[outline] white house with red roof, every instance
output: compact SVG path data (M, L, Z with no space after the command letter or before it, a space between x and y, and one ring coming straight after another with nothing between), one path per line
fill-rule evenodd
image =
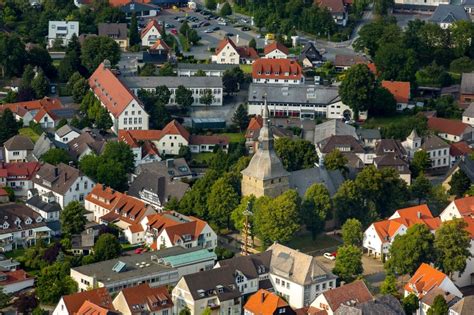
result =
M186 216L174 211L168 211L147 216L143 218L140 224L145 232L145 243L149 245L152 249L156 250L169 247L180 246L187 248L198 247L213 249L217 246L217 235L207 222L192 216Z
M30 122L35 118L38 113L43 109L50 111L62 108L63 107L59 99L53 98L45 97L42 99L36 100L23 102L11 103L0 105L0 112L3 112L6 108L10 109L13 113L17 121L23 120L23 126L28 126Z
M88 301L103 308L110 310L114 309L112 302L112 299L107 289L103 287L101 288L93 289L86 291L75 293L61 297L52 314L55 315L69 315L82 314L78 312L85 302ZM92 289L93 284L89 285Z
M392 94L395 99L397 104L396 108L399 112L407 108L411 109L416 105L409 105L410 97L411 93L410 92L410 82L398 81L392 81L384 80L381 82L381 86L386 89Z
M435 231L439 226L442 220L434 217L426 204L421 205L397 210L389 219L373 223L368 227L364 233L363 243L363 247L369 255L377 258L384 259L387 257L391 245L396 236L405 234L407 229L415 224L425 224L431 231Z
M470 196L468 197L460 198L453 201L441 212L440 217L441 221L448 221L457 218L470 217L474 215L474 196Z
M149 115L145 110L143 105L139 100L117 77L110 69L110 62L106 60L101 63L88 80L89 85L92 91L102 104L110 113L113 123L112 131L118 135L118 130L149 130Z
M272 83L289 85L288 84L304 84L304 77L301 66L296 61L288 59L272 59L262 58L255 61L252 65L252 78L254 83Z
M288 58L289 53L289 49L284 45L278 41L274 41L264 47L264 58L273 59L284 59Z
M159 24L157 20L153 19L151 19L146 26L142 29L140 34L142 43L142 46L146 47L150 47L154 45L157 40L162 38L163 36L163 29L161 25Z
M4 293L9 294L15 293L25 289L30 288L34 286L34 277L29 276L25 271L21 269L5 271L0 271L0 287L2 287Z
M173 303L171 297L166 286L152 287L147 283L144 283L137 286L126 288L120 291L113 301L113 304L116 310L123 314L135 314L140 313L166 315L172 315Z
M470 141L474 140L474 129L468 124L464 123L460 120L455 120L443 118L434 117L430 117L428 120L428 128L438 133L439 136L444 139L453 142L458 142L463 140Z
M29 189L33 188L33 184L32 180L35 175L41 166L39 162L18 162L16 163L0 163L0 187L11 187L17 197L25 197Z
M153 142L149 140L137 140L132 134L133 130L119 130L118 136L118 140L126 143L131 149L134 155L135 166L142 164L149 163L161 160L158 150ZM135 130L143 133L148 131L140 130Z
M55 128L60 119L55 113L50 110L46 108L43 108L34 116L33 121L41 125L42 128L46 129L51 128Z
M213 62L220 64L251 64L254 60L258 59L258 53L253 47L238 46L229 38L227 37L221 40L216 48L215 53L211 58Z

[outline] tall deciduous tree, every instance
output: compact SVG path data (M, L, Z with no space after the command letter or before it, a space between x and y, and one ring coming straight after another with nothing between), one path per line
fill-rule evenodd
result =
M398 297L397 281L395 276L392 274L388 274L382 283L380 288L380 292L383 294L390 294L395 296Z
M459 170L453 174L449 183L450 187L449 193L456 196L458 198L463 197L467 190L469 190L469 189L471 185L471 181L464 171L460 170Z
M285 138L280 138L275 141L275 150L282 162L285 168L289 171L293 171L305 168L310 168L314 167L314 163L318 160L315 152L315 148L313 144L306 140L299 139L295 140L289 138L283 137Z
M341 280L346 282L350 282L354 281L357 277L361 276L363 272L363 267L361 259L362 257L362 251L355 246L351 245L345 245L338 248L338 251L335 264L333 271Z
M77 201L72 201L60 212L60 216L61 228L62 233L68 236L81 233L84 229L85 223L86 223L85 210L84 206Z
M365 64L359 64L350 68L347 72L343 80L339 89L342 102L347 105L352 109L355 119L358 120L359 112L367 110L369 105L373 102L374 93L376 86L374 75Z
M92 37L87 37L84 42L82 46L81 55L81 59L82 63L91 74L105 59L109 60L111 65L115 65L119 62L121 54L120 48L118 44L111 38L103 36L96 36Z
M350 218L343 224L342 229L342 238L345 245L353 245L359 247L362 245L363 236L362 225L360 221L354 218Z
M95 261L102 261L116 258L120 256L121 252L121 246L116 236L112 234L108 233L103 233L105 234L100 235L96 242L94 246L94 257Z
M3 143L13 136L18 134L19 126L19 124L16 120L12 112L9 108L8 108L3 111L3 113L0 113L0 144L3 145Z
M336 212L336 216L340 224L342 224L349 218L356 218L362 222L368 224L372 221L367 210L367 208L364 202L363 198L354 181L350 180L347 180L339 187L337 192L333 197L333 201Z
M428 180L424 174L425 173L420 173L410 187L411 195L418 200L418 204L421 204L421 202L424 198L426 200L429 196L432 190L432 186L430 181Z
M190 107L193 103L194 102L193 95L192 91L188 89L182 85L181 85L177 87L176 92L176 103L181 106L185 108L186 108Z
M347 158L343 155L341 151L337 149L334 149L334 150L324 156L324 166L329 170L338 170L342 172L346 177L348 172L348 167L346 166L348 162Z
M36 280L36 293L42 303L47 304L56 304L60 300L61 296L71 294L77 292L77 284L69 275L70 271L70 267L68 263L61 263L57 262L42 269L39 274Z
M462 272L465 270L467 259L472 256L469 249L470 247L471 238L469 232L466 230L467 224L463 219L454 219L453 220L444 222L441 225L436 231L434 244L437 257L436 262L443 271L450 276L455 272Z
M222 177L215 182L211 187L208 199L208 212L211 219L219 228L224 228L231 229L231 217L232 211L236 208L239 203L239 196L231 184Z
M65 56L61 61L59 65L58 70L59 80L62 82L67 82L72 75L76 72L78 72L83 75L87 74L86 73L86 69L82 66L81 57L81 46L79 42L78 37L74 34L70 40L66 49Z
M138 26L136 14L134 11L132 14L130 25L129 34L129 44L131 47L137 45L139 45L141 41L140 42L140 37L138 31Z
M402 299L402 304L406 314L412 314L416 312L416 311L419 307L419 300L417 296L415 294L411 293L410 294Z
M224 17L228 16L232 14L232 9L229 3L227 2L225 2L222 6L219 13L220 13L221 16Z
M46 153L41 156L41 160L44 162L51 164L56 165L60 163L64 163L67 164L72 160L68 152L63 149L57 148L53 148L49 150Z
M202 105L203 103L206 107L211 105L215 100L211 89L205 89L203 92L203 93L199 100Z
M232 118L232 122L236 125L238 126L240 131L244 130L248 126L249 122L248 112L246 107L244 104L240 104L237 108Z
M307 189L305 193L304 200L302 206L302 215L303 221L311 232L313 240L316 239L317 234L323 230L324 226L325 220L331 216L332 205L330 196L329 192L326 187L322 184L315 183Z
M397 235L390 248L390 257L385 265L387 269L398 274L413 274L422 263L430 263L434 261L435 257L433 248L434 236L426 226L421 224L416 224L408 228L406 235Z
M49 89L49 82L42 69L39 69L35 77L34 78L31 83L31 87L34 92L36 98L39 99L44 97L48 95Z
M411 163L411 170L414 176L419 176L417 175L421 172L425 172L431 165L431 161L428 153L424 150L420 150L420 151L415 152L413 159Z

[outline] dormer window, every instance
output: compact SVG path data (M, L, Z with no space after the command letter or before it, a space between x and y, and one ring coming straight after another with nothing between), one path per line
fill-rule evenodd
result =
M9 226L10 225L6 222L4 222L3 225L3 229L7 229Z
M29 218L28 217L25 221L25 225L26 224L28 225L32 223L32 220Z

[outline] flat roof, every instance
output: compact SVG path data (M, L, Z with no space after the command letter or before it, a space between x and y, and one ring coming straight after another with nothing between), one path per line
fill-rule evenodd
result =
M317 104L326 105L338 102L340 99L338 89L338 87L332 86L327 86L304 84L269 84L253 83L249 85L248 100L249 103L256 102L263 102L264 97L266 97L268 103L311 104Z
M221 77L185 77L163 76L149 76L147 77L132 76L128 77L121 77L120 79L129 89L150 88L155 88L158 86L164 85L170 88L176 88L181 85L185 86L187 88L222 88L223 86Z

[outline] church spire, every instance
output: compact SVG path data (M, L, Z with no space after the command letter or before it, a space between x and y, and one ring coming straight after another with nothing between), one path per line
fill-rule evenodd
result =
M259 145L259 149L262 150L269 150L273 148L273 143L274 141L270 123L269 111L266 98L264 100L264 107L262 116L263 124L261 129L260 130L259 139L258 137Z

